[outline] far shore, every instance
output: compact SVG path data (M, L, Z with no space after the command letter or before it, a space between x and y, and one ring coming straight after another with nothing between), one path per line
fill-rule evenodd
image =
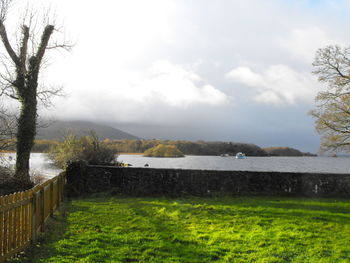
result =
M143 153L135 153L123 152L119 152L115 154L122 155L120 154L125 155L143 155ZM0 150L0 154L3 153L16 153L16 151L6 150ZM46 152L41 152L33 151L35 152L30 152L33 153L48 153Z
M143 155L143 153L137 153L123 152L119 152L118 155Z

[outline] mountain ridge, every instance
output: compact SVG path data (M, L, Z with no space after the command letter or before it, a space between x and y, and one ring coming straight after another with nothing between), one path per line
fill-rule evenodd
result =
M79 136L83 136L88 135L92 130L96 133L100 139L111 139L115 140L124 139L139 139L141 138L132 134L125 132L121 130L107 125L99 124L90 121L74 120L70 121L64 120L57 120L50 124L46 127L38 127L36 139L59 140L63 140L64 136L70 133L73 133Z

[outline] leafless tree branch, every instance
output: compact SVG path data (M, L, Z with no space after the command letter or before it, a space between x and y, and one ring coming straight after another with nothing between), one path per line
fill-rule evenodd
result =
M321 150L325 151L330 150L341 150L350 151L350 47L346 48L342 48L338 46L329 46L325 48L317 51L315 60L313 64L315 68L314 74L318 75L320 81L328 84L328 90L319 93L316 98L316 109L310 113L316 120L316 130L322 135L321 142Z
M43 17L43 27L39 32L36 28L38 22L37 13L27 7L19 32L21 37L17 38L17 45L13 46L7 34L5 22L10 6L14 0L0 0L0 38L3 45L9 58L8 63L3 63L0 73L0 86L0 94L19 101L21 105L19 115L16 121L17 125L16 134L16 152L17 156L15 177L22 182L29 182L29 159L31 148L33 147L36 132L37 118L37 102L40 101L46 106L50 106L52 96L62 95L62 87L53 88L48 86L40 85L39 81L39 72L41 71L46 51L56 48L70 50L71 46L64 43L55 42L50 44L51 37L55 30L55 16L52 21L51 11L49 8Z

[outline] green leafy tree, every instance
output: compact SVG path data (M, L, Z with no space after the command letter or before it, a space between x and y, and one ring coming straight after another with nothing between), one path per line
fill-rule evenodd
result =
M326 84L327 88L325 91L319 92L316 98L316 109L312 110L311 114L316 120L316 130L322 135L320 151L350 151L350 47L344 48L334 45L317 51L313 65L315 68L314 72L318 77L319 81Z

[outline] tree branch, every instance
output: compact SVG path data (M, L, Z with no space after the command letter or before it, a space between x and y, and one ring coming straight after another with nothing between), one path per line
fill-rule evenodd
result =
M47 25L44 30L39 47L35 56L36 63L36 67L39 68L41 62L47 48L50 37L54 30L54 26L52 25Z
M2 21L0 19L0 35L3 43L7 52L17 67L20 67L20 61L18 57L14 51L10 43L9 42L7 34L6 29Z
M22 26L22 31L23 37L20 49L20 57L19 57L22 73L23 74L27 73L26 72L26 62L28 45L29 35L29 27L25 25Z

